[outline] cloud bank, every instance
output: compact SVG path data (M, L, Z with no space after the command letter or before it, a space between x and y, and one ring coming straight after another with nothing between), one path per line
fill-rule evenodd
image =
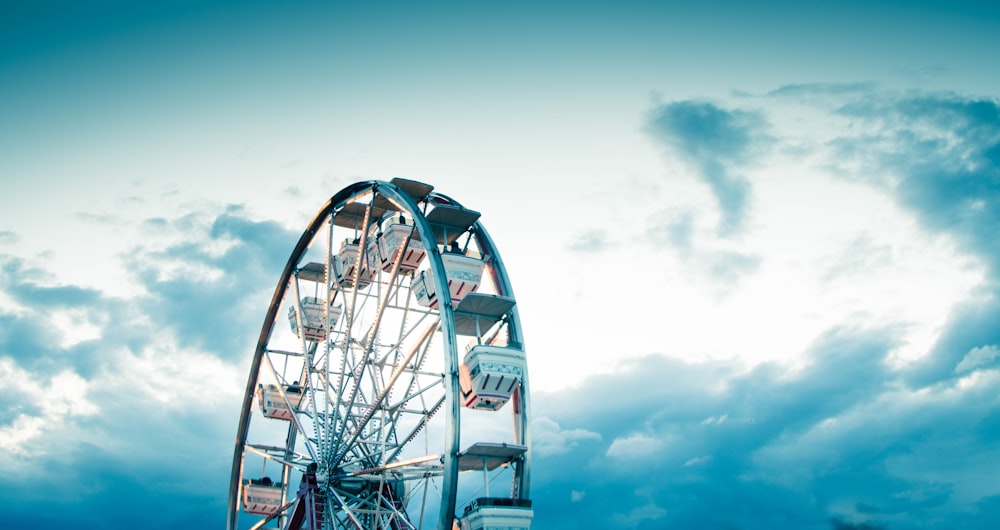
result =
M1000 430L995 428L1000 402L995 391L1000 381L1000 369L977 369L926 387L911 387L885 363L897 330L839 328L818 339L808 352L807 365L798 371L769 363L745 373L723 364L692 364L657 354L627 363L619 373L593 377L566 393L535 397L542 420L593 434L558 453L549 450L536 465L536 503L546 508L537 512L537 525L548 528L576 528L584 521L594 527L669 528L931 528L959 526L985 529L996 523L1000 498L991 474L1000 455L996 447Z
M113 298L93 289L59 284L40 266L12 256L2 256L0 281L4 302L0 307L0 465L6 475L0 493L5 500L2 517L11 526L98 528L143 526L147 528L216 527L224 520L232 437L242 390L246 359L275 279L296 235L271 221L255 221L239 207L229 207L220 213L195 212L177 219L147 219L143 243L122 254L142 292L133 298Z

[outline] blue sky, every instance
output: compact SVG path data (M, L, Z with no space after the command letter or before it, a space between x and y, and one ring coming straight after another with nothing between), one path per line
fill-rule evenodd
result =
M990 2L790 2L753 6L732 2L470 2L357 4L341 2L42 2L0 4L0 470L0 520L52 528L222 526L232 442L246 371L270 294L301 229L325 200L350 182L398 177L424 181L482 213L484 223L501 250L517 295L532 376L536 528L902 529L995 528L1000 522L1000 187L1000 9Z

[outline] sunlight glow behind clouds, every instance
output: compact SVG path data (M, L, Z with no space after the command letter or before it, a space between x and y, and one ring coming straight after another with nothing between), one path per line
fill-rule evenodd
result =
M835 322L876 322L905 326L907 335L892 356L898 368L928 353L956 301L967 298L984 276L978 260L960 252L950 236L927 234L881 190L829 174L824 157L806 165L782 151L780 142L774 156L759 160L746 172L753 186L743 234L737 238L717 235L713 208L661 193L655 197L685 212L684 238L652 242L636 229L642 226L625 222L633 197L603 197L605 204L588 206L589 211L601 211L602 226L583 216L574 218L576 234L603 231L601 253L579 251L559 260L565 264L563 282L544 287L553 300L580 300L545 318L559 329L579 329L578 323L600 316L606 325L588 328L583 334L561 337L561 343L541 346L547 356L532 363L540 388L563 388L589 373L609 370L622 355L641 355L653 351L690 358L733 360L748 367L773 359L793 363L813 338ZM647 222L665 224L674 220L653 214ZM603 345L602 349L584 348L582 341ZM774 135L799 133L772 128ZM812 140L779 138L783 141L803 142ZM668 184L681 177L670 176Z
M222 403L229 403L239 398L244 375L240 369L213 356L198 352L173 350L173 342L167 334L145 352L128 360L128 370L122 375L134 382L131 386L140 393L140 397L148 398L164 406L181 409L196 406L214 407Z

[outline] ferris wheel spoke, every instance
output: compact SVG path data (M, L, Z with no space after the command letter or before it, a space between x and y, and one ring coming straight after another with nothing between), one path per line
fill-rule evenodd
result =
M363 526L354 513L350 506L346 503L344 499L336 490L331 488L329 491L335 498L339 506L343 511L343 513L354 526L359 530L364 530Z
M348 341L346 341L340 352L341 359L340 370L338 374L338 382L336 386L336 396L333 402L334 409L339 413L344 410L344 392L346 388L345 380L349 373L349 346ZM337 432L344 432L346 425L344 425L344 420L337 419L333 421L336 427L333 431L334 441L330 450L336 452L339 448L336 440ZM337 414L344 418L348 416L349 410L342 414ZM350 367L352 372L354 367Z
M422 396L425 391L429 390L439 384L443 386L445 374L437 373L429 373L421 371L431 345L431 341L429 340L424 343L423 350L418 358L413 364L410 379L403 396L398 406L401 406L417 395ZM432 382L420 389L420 384L421 380L430 376ZM436 327L441 327L439 318L435 323Z
M439 492L435 481L431 480L432 476L428 474L424 476L420 483L422 491L420 507L420 515L418 520L422 528L427 510L427 506L432 485L437 492Z
M317 375L319 383L316 385L317 390L322 389L325 409L321 417L323 421L327 426L324 438L323 448L324 454L330 455L333 451L334 445L337 439L338 433L343 431L343 426L342 419L347 416L337 405L338 399L333 392L332 382L329 377L330 373L318 372Z
M251 444L246 445L247 450L258 455L268 460L273 461L288 467L302 470L306 468L308 459L305 455L294 453L294 456L299 456L299 462L292 461L282 457L275 456L274 452L286 452L285 448L269 447L264 447Z
M356 423L354 429L346 443L349 447L357 440L389 393L395 383L403 373L406 365L410 363L415 355L420 351L422 345L427 342L433 332L437 329L437 325L429 326L401 363L394 369L389 379L374 400ZM339 458L333 462L335 466L339 464Z
M428 392L441 389L438 387L443 387L443 378L438 377L431 381L430 385L423 387L417 387L415 384L408 388L408 392L398 401L387 406L386 410L392 411L396 414L408 413L415 414L424 414L426 410L410 409L403 408L407 403L415 398L424 396Z
M405 385L404 402L408 399L412 392L415 381L422 375L437 375L420 372L419 368L422 364L433 339L434 334L440 327L441 323L440 319L424 327L423 335L419 338L417 343L407 356L403 360L399 359L399 345L408 338L410 334L418 328L427 315L423 315L410 329L401 334L398 340L386 353L379 361L380 366L393 368L393 374L396 378L404 372L410 374L409 384ZM390 363L389 357L393 353L397 358ZM386 410L392 411L396 406L388 406ZM420 351L416 355L416 350L419 346Z
M365 335L365 342L366 347L370 347L371 343L375 340L376 333L380 325L390 297L393 293L397 292L400 288L396 281L398 275L400 271L400 267L402 255L410 239L410 235L407 235L392 259L391 266L388 279L385 283L384 293L379 293L379 300L374 320ZM379 282L380 288L383 282Z
M378 510L382 515L380 516L381 522L381 528L396 528L401 526L409 528L413 528L412 524L407 520L406 512L400 508L401 500L396 498L391 494L385 494L379 493L379 499Z
M348 368L350 344L350 335L345 333L342 345L336 349L340 354L340 368L337 374L338 379L335 390L337 395L332 402L335 409L339 411L341 406L345 385L345 379L349 373ZM349 312L345 320L345 324L349 330L353 317L352 312ZM327 252L327 260L331 259L332 251L332 243ZM341 288L340 283L336 282L339 290ZM333 222L331 217L331 224Z
M353 380L351 392L344 404L348 409L345 414L343 420L341 433L347 433L348 429L357 426L357 421L355 418L354 413L350 408L358 401L359 397L358 395L362 386L360 381L364 374L368 365L365 360L370 356L367 350L361 362L356 363L356 368L354 372L351 376ZM333 448L335 461L339 461L344 448L343 439L338 439ZM347 420L353 420L350 427Z
M387 457L388 462L394 460L405 447L416 438L421 431L425 428L432 418L440 409L445 404L446 395L442 395L434 405L428 409L411 431L404 439L397 449Z
M361 224L361 235L359 238L358 254L356 258L356 265L353 272L349 319L347 323L347 328L350 332L354 325L353 318L355 314L356 304L359 289L358 288L363 268L362 263L364 259L363 249L367 248L367 243L368 233L367 228L369 225L372 209L370 204L364 208L363 220Z

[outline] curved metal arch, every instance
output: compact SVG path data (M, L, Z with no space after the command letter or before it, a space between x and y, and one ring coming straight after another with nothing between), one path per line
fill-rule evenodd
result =
M446 384L446 400L448 411L446 418L446 435L447 445L444 457L444 471L442 479L442 495L446 503L439 515L438 528L443 529L451 528L456 506L456 494L458 478L458 455L460 448L460 400L456 398L460 393L458 351L452 303L438 303L445 350L446 354L445 365L447 379ZM431 269L434 273L435 288L437 293L449 293L450 290L442 258L430 225L411 197L391 183L377 182L375 187L377 191L387 198L406 208L421 236L422 243L427 250L427 259L431 260Z
M521 406L521 411L515 421L515 425L519 430L520 438L517 442L527 447L518 477L517 494L519 499L530 499L531 456L530 403L529 368L525 364L520 392ZM499 252L491 237L480 220L476 220L473 226L479 248L489 255L493 282L501 295L516 299L504 265ZM524 340L521 328L517 304L511 308L511 318L508 324L508 332L512 341L524 348ZM432 192L430 196L444 200L456 206L463 206L447 195L436 192Z

